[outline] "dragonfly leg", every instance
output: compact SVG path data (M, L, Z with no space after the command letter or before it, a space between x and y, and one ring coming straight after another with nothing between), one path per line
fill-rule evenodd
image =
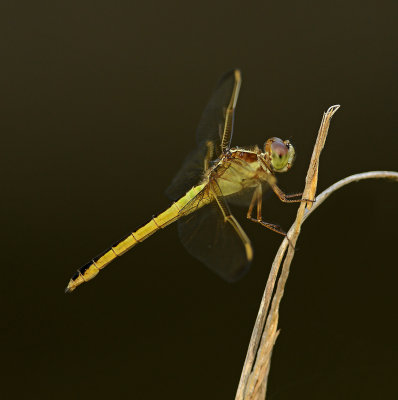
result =
M247 213L247 217L250 221L258 223L263 226L280 234L286 237L286 232L281 229L281 227L275 224L269 223L262 220L262 187L260 184L255 190ZM256 204L257 210L257 218L252 218L253 209Z
M260 184L256 189L253 195L251 203L247 214L247 218L251 221L259 224L269 229L286 237L290 245L294 248L294 247L287 236L287 233L278 225L266 222L262 220L262 187ZM257 205L257 218L253 218L252 215L254 205Z
M288 194L290 195L285 194L285 197L289 199L290 198L299 197L301 198L303 194L302 192L300 193L292 194Z
M298 199L293 199L291 198L302 196L302 193L291 194L289 195L285 194L276 184L270 184L271 187L274 192L282 202L288 203L305 202L314 202L314 200L300 198Z
M295 250L295 248L291 242L285 231L278 225L266 222L261 219L257 218L257 219L250 217L248 217L249 220L253 222L258 223L263 226L283 236L287 239L290 246Z
M220 188L218 184L216 179L210 179L210 189L224 217L224 222L228 223L232 226L236 233L240 238L244 246L246 254L247 260L251 261L253 256L253 252L250 240L231 212L228 205L224 199Z
M284 236L287 236L286 232L278 225L266 222L260 219L256 219L252 217L249 217L248 219L253 222L258 223L263 226L271 230Z
M249 208L247 214L247 218L250 219L252 215L253 211L255 205L258 204L258 190L262 191L261 187L260 185L260 189L256 188L253 194L251 202L249 206ZM257 207L257 215L258 213L258 205Z

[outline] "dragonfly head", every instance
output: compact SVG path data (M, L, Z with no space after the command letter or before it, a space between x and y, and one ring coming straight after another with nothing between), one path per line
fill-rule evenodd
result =
M295 151L293 145L287 140L284 141L279 138L274 137L267 140L264 146L265 156L268 161L274 172L284 172L288 171L291 167L293 163L295 155Z

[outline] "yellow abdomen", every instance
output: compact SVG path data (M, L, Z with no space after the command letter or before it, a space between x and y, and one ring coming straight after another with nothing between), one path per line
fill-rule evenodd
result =
M112 245L109 249L104 252L79 269L71 278L65 292L72 292L79 285L92 279L106 266L117 257L120 256L132 248L138 243L143 241L160 229L165 227L183 216L193 211L188 208L186 212L181 210L205 188L205 183L194 187L162 213L153 218L147 223L130 234ZM197 207L201 207L211 202L210 196L206 201L201 202Z

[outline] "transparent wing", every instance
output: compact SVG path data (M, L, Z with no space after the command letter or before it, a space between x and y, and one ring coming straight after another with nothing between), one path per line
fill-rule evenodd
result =
M172 200L176 200L182 197L189 189L198 184L202 177L204 170L204 161L207 153L207 149L206 144L199 146L187 156L183 164L183 165L173 179L171 183L165 192L167 197Z
M222 151L221 144L224 143L228 147L232 138L233 130L233 126L234 112L238 97L241 83L241 75L239 70L235 69L224 74L218 83L201 117L197 130L197 143L200 144L209 141L214 142L216 149L215 156L219 156Z
M239 91L241 80L240 71L235 69L228 72L222 76L215 89L202 115L196 132L197 148L189 154L182 166L170 185L166 190L166 195L173 200L180 197L201 180L206 163L204 159L208 158L207 164L218 158L222 150L222 142L224 147L228 147L232 138L234 113Z
M236 206L243 207L247 207L250 205L256 186L252 186L241 190L240 192L226 197L229 204ZM270 186L266 181L262 181L257 184L262 185L262 190L263 200L271 195L271 191L268 190Z
M211 188L207 187L201 192L180 211L183 213L191 212L179 220L178 227L180 239L188 252L227 281L233 282L241 278L249 269L253 253L250 241L241 227L230 212L228 206L216 188L215 193L211 195ZM205 200L206 204L210 195L214 196L214 200L211 203L199 208L201 202Z

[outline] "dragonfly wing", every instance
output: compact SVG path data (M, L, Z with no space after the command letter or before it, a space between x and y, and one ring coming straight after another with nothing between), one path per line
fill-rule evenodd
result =
M166 190L166 194L170 199L175 200L183 195L201 180L206 165L205 160L208 156L208 162L215 160L221 154L222 148L222 143L227 143L228 147L232 137L234 111L238 96L241 79L239 70L231 70L222 76L215 89L202 115L196 132L197 148L189 154L182 166L170 185Z
M250 204L253 197L254 192L257 186L251 186L253 187L244 188L238 193L227 196L228 203L235 206L244 207L249 207ZM262 188L262 195L263 200L269 197L272 192L268 190L270 186L266 181L262 181L258 183Z
M204 161L207 151L206 145L202 145L197 147L195 150L188 154L182 166L171 182L165 193L169 199L174 200L178 199L194 186L198 184L203 175L204 169Z
M233 128L233 122L234 112L238 97L241 83L241 75L239 69L234 69L224 74L219 81L201 117L197 130L197 143L200 144L210 141L214 143L216 151L214 156L219 156L223 150L222 144L228 147L232 138Z
M248 270L252 259L253 251L249 239L239 224L229 211L229 208L219 191L218 183L214 182L215 189L208 186L200 193L180 212L184 213L189 212L189 214L180 219L178 225L179 234L181 241L190 254L196 258L227 281L234 282L243 276ZM200 201L206 201L208 195L213 196L215 200L200 208Z

